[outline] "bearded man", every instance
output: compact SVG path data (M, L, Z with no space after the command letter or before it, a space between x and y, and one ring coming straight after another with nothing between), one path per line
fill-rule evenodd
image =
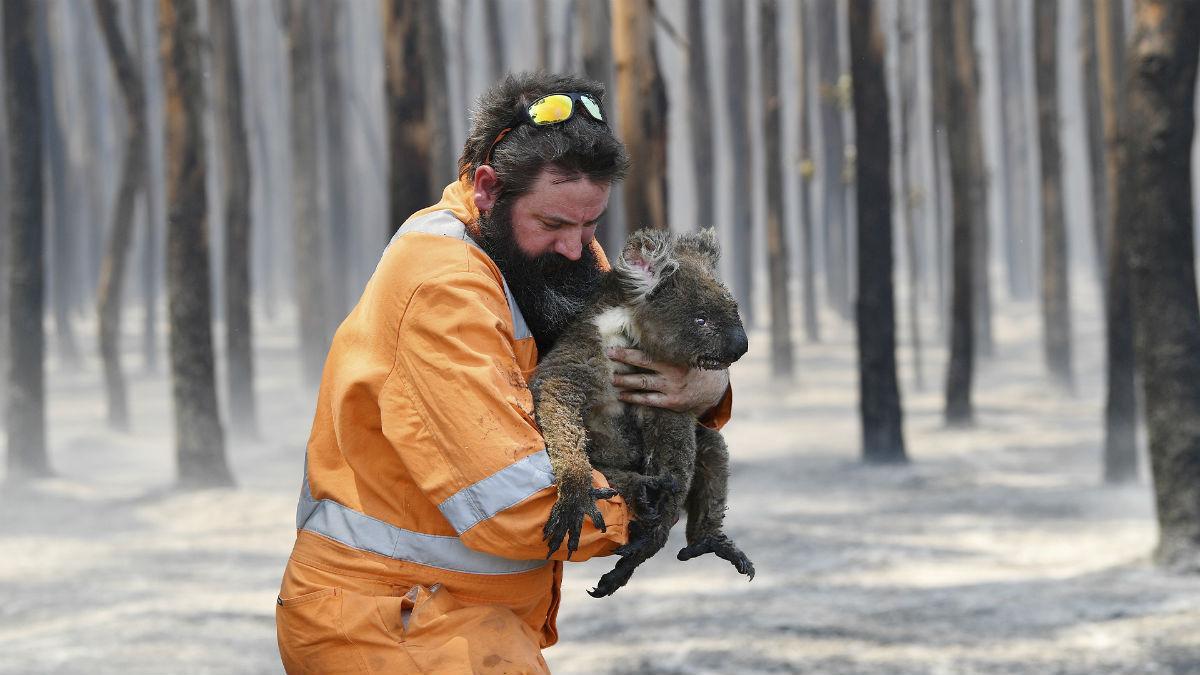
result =
M555 625L566 546L547 558L542 532L557 495L527 384L537 362L590 295L608 262L593 235L607 208L611 186L624 176L629 159L604 119L602 86L576 77L540 73L509 76L480 98L459 164L459 180L446 187L440 203L414 214L397 231L353 310L338 329L327 358L305 461L305 475L297 515L297 537L277 601L277 631L282 660L288 673L548 672L540 650L558 639ZM613 356L645 370L615 381L627 401L704 413L704 423L716 426L728 419L730 400L726 371L693 371L650 361L634 349ZM627 542L631 512L598 471L592 474L605 529L585 521L574 561L604 555Z

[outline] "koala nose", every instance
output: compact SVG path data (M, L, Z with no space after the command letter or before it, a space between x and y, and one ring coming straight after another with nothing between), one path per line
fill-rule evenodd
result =
M744 328L739 326L726 331L725 339L726 343L726 350L731 362L736 360L745 354L748 349L748 339Z

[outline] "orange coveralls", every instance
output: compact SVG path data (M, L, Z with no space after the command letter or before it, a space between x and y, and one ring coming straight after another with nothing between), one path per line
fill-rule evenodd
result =
M536 346L498 268L469 237L478 219L469 182L448 185L439 204L417 213L402 226L385 251L360 300L336 332L326 361L306 457L305 478L297 511L297 540L284 574L276 609L277 637L287 673L548 673L541 649L558 640L555 624L566 545L547 562L542 530L557 496L547 455L534 418L527 382L537 364ZM619 496L598 502L608 528L602 533L586 520L574 561L607 554L626 541L630 513ZM729 418L730 392L704 422L717 427ZM592 472L595 486L609 486L602 473Z

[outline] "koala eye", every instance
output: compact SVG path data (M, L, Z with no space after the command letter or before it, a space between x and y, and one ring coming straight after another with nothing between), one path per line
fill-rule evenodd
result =
M699 326L706 326L707 322L706 318L702 316L694 317L695 324Z

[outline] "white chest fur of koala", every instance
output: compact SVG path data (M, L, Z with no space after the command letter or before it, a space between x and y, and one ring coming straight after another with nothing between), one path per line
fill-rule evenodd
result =
M600 336L604 349L615 348L628 348L635 345L633 335L634 330L629 309L625 307L617 306L603 311L593 319ZM608 398L601 407L604 414L611 416L618 416L623 412L625 405L617 396L616 388L609 385ZM626 374L634 372L635 368L628 364L608 359L609 380L615 374Z

